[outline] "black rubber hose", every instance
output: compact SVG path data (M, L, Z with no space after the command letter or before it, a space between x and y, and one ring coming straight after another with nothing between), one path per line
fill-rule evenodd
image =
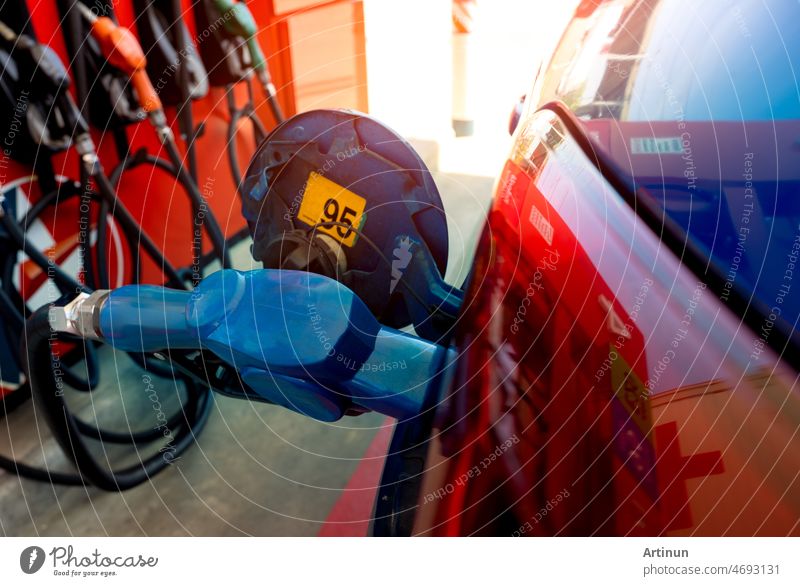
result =
M277 126L286 120L278 101L276 93L271 83L268 86L263 88L269 106L274 120ZM252 80L247 80L251 107L254 103L254 95L252 87ZM263 138L264 134L259 140L259 143Z
M237 150L237 144L236 140L237 134L237 126L242 116L241 110L236 107L235 99L232 88L227 88L227 95L230 120L227 128L226 137L228 147L227 152L230 171L238 194L243 197L241 192L242 178Z
M159 157L142 152L127 158L115 167L110 177L111 182L115 187L118 186L123 173L143 164L149 165L164 171L177 179L177 172L171 162Z
M185 424L178 429L173 438L172 458L168 459L157 453L146 458L138 464L114 471L100 465L85 444L75 419L70 413L63 397L63 391L54 375L53 360L49 345L52 333L48 318L49 307L45 306L36 311L26 323L25 338L23 345L23 355L35 403L43 412L57 441L76 467L80 477L101 489L109 491L120 491L132 488L148 480L154 475L166 468L174 458L192 445L195 437L207 420L211 408L210 392L199 393L190 391L190 399L187 403L188 413L183 412Z
M268 103L274 118L277 124L282 123L285 119L280 106L274 93L269 93L267 96Z
M32 480L54 484L72 486L81 486L87 483L77 475L73 474L58 472L53 472L47 469L37 468L8 458L4 456L0 455L0 468L5 470L20 477Z
M215 257L222 263L224 268L230 268L231 264L228 251L230 247L226 241L216 218L200 192L195 181L186 172L182 167L176 168L181 162L179 154L172 141L173 149L167 149L171 159L177 159L176 163L148 154L133 156L120 163L113 171L110 177L112 184L117 186L123 173L142 164L150 165L163 171L176 178L186 191L190 199L193 212L193 224L198 210L205 206L205 213L209 223L204 222L206 231L212 241L214 257L209 257L202 255L202 249L197 253L201 255L193 258L193 263L200 267L204 267ZM217 236L213 236L215 229Z
M237 107L232 85L226 87L227 104L230 118L226 134L228 160L231 173L238 193L242 196L240 188L242 183L242 177L240 169L236 139L238 122L244 118L248 118L253 125L256 149L266 137L268 133L262 122L254 112L252 85L248 80L248 89L249 103L243 108ZM282 113L278 123L283 122Z
M279 124L285 120L283 113L281 110L281 106L278 102L278 98L273 94L269 94L267 97L267 102L269 105L271 111L272 109L272 115Z
M62 367L64 382L78 391L85 392L91 392L99 385L99 363L94 343L90 341L78 341L83 350L82 354L85 360L86 378L82 378L74 373L72 368Z
M3 321L2 325L6 332L7 339L12 340L16 338L20 332L24 330L25 319L15 307L13 303L4 290L0 287L0 312L3 316ZM0 406L3 416L11 412L26 401L30 396L30 391L28 383L23 383L19 387L8 393L4 394L0 400ZM17 361L18 367L22 370L23 366Z
M24 329L25 319L21 312L17 310L13 303L7 294L3 289L0 289L0 312L4 316L3 325L7 330L11 331L20 332Z
M163 437L161 428L125 434L97 428L76 418L75 423L78 430L88 437L102 441L117 443L150 443ZM83 480L77 477L35 468L0 455L0 467L10 472L35 480L74 485L84 484ZM99 371L93 342L84 342L86 365L89 376L87 380L80 379L62 364L61 369L63 382L79 390L90 391L97 386ZM0 310L7 315L20 332L25 329L25 321L21 312L16 310L13 303L4 291L0 288ZM23 384L8 397L3 397L2 406L5 413L9 412L25 401L31 395L30 384ZM31 221L35 220L39 215L55 198L49 194L42 199L46 202L30 209L26 218ZM185 416L183 409L174 415L164 424L169 428L178 428ZM194 406L197 402L191 391L191 384L186 380L189 393L189 403ZM7 262L4 276L13 266L14 262ZM5 276L4 285L11 282L10 276ZM20 306L26 311L30 311L22 301ZM173 371L165 374L174 376Z
M14 270L16 266L16 252L19 250L15 247L14 252L4 252L8 255L2 258L2 274L0 275L1 287L9 300L11 301L13 307L18 308L25 320L32 313L26 304L20 293L14 286ZM22 328L17 331L17 337Z
M159 377L164 378L174 378L176 373L171 362L156 359L146 354L139 352L127 352L130 359L142 369Z
M108 279L107 270L103 263L97 262L97 269L92 259L91 248L91 244L89 236L89 227L91 223L91 206L81 196L78 208L79 219L78 246L84 269L86 284L92 289L109 288L103 283L107 283ZM90 185L87 182L82 193L90 194ZM29 219L26 217L25 227L27 228Z
M63 485L76 486L86 484L79 476L67 473L55 472L31 466L0 455L0 468L18 476L33 480ZM18 388L8 397L4 397L2 403L4 417L31 396L30 384L26 384ZM20 331L24 331L25 326L23 320ZM18 314L12 306L12 314Z
M83 355L86 360L87 379L82 378L75 374L68 368L64 368L64 380L71 386L80 391L90 391L97 386L99 379L99 368L94 346L90 343L84 345ZM14 322L18 332L23 331L25 318L31 313L27 305L19 294L15 295L20 303L18 310L7 293L3 291L0 300L0 309L6 318ZM26 226L37 219L44 209L58 199L59 190L55 190L42 197L27 213L24 221ZM37 260L31 257L36 262L40 269L53 278L59 288L62 292L69 291L78 283L70 277L65 282L57 272L48 273L56 264L42 263L42 257ZM13 257L9 257L2 276L4 288L13 288L12 274L15 263ZM9 232L18 247L22 250L18 240L20 234L25 243L27 243L26 233L23 228L6 214L4 219L8 218L14 225L16 229ZM78 192L68 192L67 197L71 197Z
M0 290L0 314L4 315L5 328L13 327L15 331L14 337L24 330L25 320L30 311L26 304L17 291L15 296L20 304L16 307L6 290L13 288L12 272L15 264L13 256L8 256L3 272L3 286ZM87 378L82 378L77 375L69 368L63 367L63 377L65 382L77 390L86 392L90 391L97 386L99 379L99 366L93 342L85 342L83 346L83 356L86 361ZM58 283L58 277L54 274L57 284L63 290L73 286L76 281ZM37 262L39 268L43 271L48 271L48 265ZM31 218L35 219L42 208L32 211ZM16 397L20 399L19 403L24 402L26 397L20 394ZM12 221L17 230L24 235L17 223ZM20 367L24 366L19 362Z
M119 221L121 228L131 234L136 234L139 246L135 247L131 252L134 257L137 273L140 266L139 248L143 249L162 271L168 283L182 285L182 280L175 268L136 221L118 197L108 177L103 172L97 172L94 177L100 193L111 207L111 216Z
M267 136L267 132L262 122L255 112L255 100L252 79L246 80L248 95L248 102L242 111L251 121L254 127L255 144L256 149ZM284 122L284 117L276 100L274 103L269 103L275 118L276 125ZM274 94L268 94L268 100L270 95L274 97ZM277 112L274 108L277 107Z
M118 432L100 428L75 417L76 428L84 435L95 440L109 443L126 444L132 443L137 444L147 444L163 438L163 434L161 430L161 426L145 430L139 431ZM183 409L179 410L162 425L170 429L176 429L185 422L185 416L183 412L187 408L184 405ZM189 391L190 384L186 383L187 391ZM193 393L189 393L190 398Z
M98 194L90 190L88 183L82 187L74 183L64 183L56 189L47 193L40 198L29 208L20 224L20 230L25 234L33 222L40 218L45 209L53 205L58 206L74 196L85 194L92 200L99 200ZM86 273L89 287L93 289L100 288L109 288L106 286L98 285L92 282L94 280L91 259L88 235L79 240L78 244ZM88 227L90 219L90 206L83 207L81 200L79 207L81 225ZM45 271L47 267L39 267ZM100 198L100 203L104 202Z
M190 82L189 71L186 65L188 59L179 59L177 75L180 91L179 103L177 107L177 115L181 131L185 136L189 172L196 185L199 177L198 169L197 156L195 139L196 139L194 120L192 108L193 99L189 87ZM178 20L172 24L176 27L176 35L179 39L183 37L181 17L183 11L181 0L172 0L172 12L176 15ZM186 42L191 43L190 39L184 38Z
M96 227L97 239L95 246L95 252L96 262L98 266L98 288L103 289L107 289L111 288L110 278L108 274L108 249L106 240L106 236L108 231L108 204L104 199L100 201ZM133 273L137 283L140 275L135 269Z
M164 142L169 157L177 172L179 180L186 190L190 198L193 209L199 211L204 210L205 216L202 222L204 228L220 261L225 269L232 266L224 235L216 218L196 183L185 168L174 140L170 138ZM193 227L199 220L199 214L193 218ZM202 255L202 250L199 250L198 257Z
M125 158L114 168L112 173L109 178L116 191L118 186L124 173L143 164L149 165L165 172L172 176L177 178L177 173L169 161L142 151L138 151L134 156ZM132 255L135 259L131 284L138 284L141 279L139 258L134 251L138 251L138 243L135 238L131 238L127 231L122 230L125 237ZM107 201L104 198L101 202L100 213L106 218L108 217L110 208ZM185 283L183 277L180 283L174 284L185 288ZM100 258L106 258L106 252L102 252L103 256ZM101 256L101 251L98 247L98 256ZM104 224L103 230L106 229Z
M64 381L69 385L79 391L89 392L96 388L99 382L99 363L93 343L87 341L82 344L83 349L82 356L85 360L86 378L81 377L65 366L62 368ZM15 339L25 328L25 319L9 298L6 292L0 289L0 314L4 319L4 325L11 335L8 339ZM17 394L20 390L15 390L11 395L19 399L19 402L10 402L6 396L2 401L11 409L22 403L27 397L23 394ZM22 364L18 362L18 367L23 368Z
M58 266L47 258L41 251L30 245L28 239L15 220L10 217L6 212L0 213L0 223L4 227L16 246L21 250L47 274L51 278L58 284L60 288L68 288L72 294L83 292L88 292L92 291L66 273Z
M39 218L45 209L54 203L58 204L80 193L80 185L70 182L59 185L58 188L48 192L38 199L27 211L23 222L23 226L29 226L32 221Z

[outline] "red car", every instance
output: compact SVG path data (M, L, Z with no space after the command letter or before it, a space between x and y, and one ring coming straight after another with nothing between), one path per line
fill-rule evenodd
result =
M436 401L435 415L397 426L377 501L374 530L379 535L800 535L800 399L798 395L800 284L794 282L800 250L800 87L800 8L795 2L683 2L679 0L586 0L579 6L549 64L536 81L515 130L513 148L497 183L489 219L478 249L455 340L459 356L454 378Z

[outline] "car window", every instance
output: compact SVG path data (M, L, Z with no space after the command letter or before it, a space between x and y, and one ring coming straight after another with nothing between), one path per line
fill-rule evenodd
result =
M534 90L533 108L552 100L562 101L582 122L587 134L613 161L621 175L668 216L724 279L727 291L739 290L768 316L764 337L768 342L774 322L790 332L800 316L800 283L796 283L800 250L800 52L800 4L787 0L744 0L701 2L686 0L596 0L582 3L564 36L546 74Z

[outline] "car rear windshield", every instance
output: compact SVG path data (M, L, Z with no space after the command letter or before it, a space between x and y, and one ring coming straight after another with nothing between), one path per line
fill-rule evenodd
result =
M534 89L535 105L559 99L583 122L586 132L613 160L621 173L630 177L637 189L658 204L725 279L722 298L733 289L757 300L773 321L782 320L794 328L800 313L800 245L800 3L793 0L705 0L584 0L578 7L549 67Z

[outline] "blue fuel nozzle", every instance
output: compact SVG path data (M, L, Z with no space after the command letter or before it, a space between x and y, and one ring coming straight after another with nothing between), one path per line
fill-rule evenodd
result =
M421 412L430 389L437 387L452 357L446 348L379 324L363 302L349 289L333 279L307 272L263 269L246 272L224 269L203 280L193 292L146 285L127 286L108 292L97 292L62 310L71 327L65 327L65 317L50 317L54 328L103 340L118 349L131 352L152 352L168 349L193 349L209 351L238 371L243 382L264 399L323 421L336 421L352 408L374 410L403 420Z

